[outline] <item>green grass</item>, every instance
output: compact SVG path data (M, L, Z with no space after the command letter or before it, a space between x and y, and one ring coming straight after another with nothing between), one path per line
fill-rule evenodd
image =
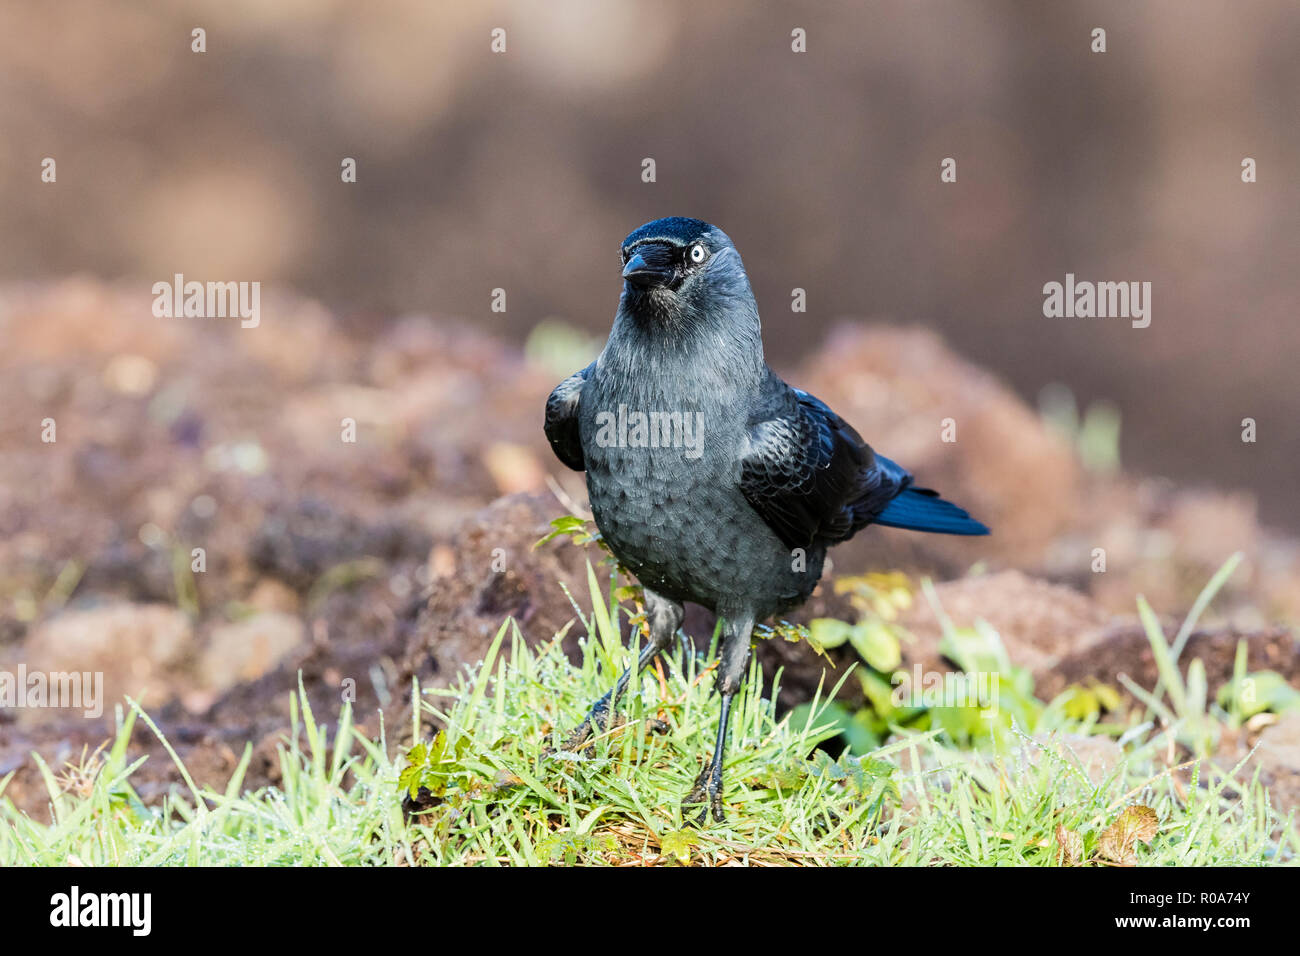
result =
M43 767L54 822L33 821L0 795L0 865L528 865L559 864L1058 865L1063 840L1078 861L1109 865L1106 832L1131 805L1152 808L1156 830L1126 844L1127 860L1144 865L1264 864L1293 861L1299 843L1293 821L1278 819L1248 762L1228 773L1202 761L1169 767L1173 729L1137 728L1126 736L1123 760L1103 779L1090 780L1064 734L1094 729L1062 717L1031 739L1014 727L981 752L951 748L937 732L898 734L869 756L833 758L817 747L835 733L822 697L798 717L777 719L754 671L736 702L725 780L726 823L687 826L679 807L714 739L718 710L708 658L667 656L633 685L620 711L625 722L595 740L594 755L542 755L557 731L573 726L636 652L622 643L626 615L593 576L581 663L569 663L556 640L529 649L512 621L503 625L483 663L450 687L419 692L419 712L446 729L416 752L413 766L383 736L373 741L354 731L347 705L332 728L317 720L300 689L280 752L281 785L244 793L249 748L228 785L218 792L195 785L177 759L185 782L157 806L144 806L133 792L125 744L136 718L157 729L134 705L118 711L119 735L106 754L89 757L75 773ZM400 810L401 789L424 786L441 800L409 825ZM662 722L661 733L647 733L648 722Z

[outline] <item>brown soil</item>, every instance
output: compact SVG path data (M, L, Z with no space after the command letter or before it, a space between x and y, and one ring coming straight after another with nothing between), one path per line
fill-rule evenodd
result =
M248 786L276 782L276 751L299 675L318 718L332 723L347 688L355 687L357 721L366 729L402 726L411 676L446 681L478 659L507 615L531 642L549 640L574 617L562 584L582 599L588 554L564 541L532 547L571 500L582 506L582 480L553 461L540 430L540 407L558 376L462 324L412 316L375 335L292 296L266 295L259 329L150 316L148 298L82 279L54 285L0 287L0 666L102 671L109 705L98 721L55 710L0 712L0 776L15 771L5 796L42 817L49 801L29 753L35 749L55 767L112 736L112 702L128 693L145 703L200 783L223 787L246 741L256 746ZM873 528L832 555L832 575L896 568L935 578L942 606L960 625L983 617L1000 631L1013 660L1032 669L1042 695L1091 676L1111 681L1118 670L1149 686L1155 678L1146 641L1131 622L1134 594L1143 591L1162 612L1181 613L1231 549L1247 558L1187 651L1205 659L1213 681L1227 679L1238 635L1247 635L1254 666L1273 667L1300 683L1292 634L1275 624L1300 618L1300 551L1259 529L1249 499L1087 476L1069 450L997 380L957 359L929 332L845 327L791 379L819 393L885 452L995 526L994 537L977 542ZM790 706L833 684L853 655L837 649L829 666L801 645L771 639L757 650L768 678L783 667L780 704ZM180 777L148 730L137 725L132 748L151 755L135 782L147 800L180 785ZM937 621L920 599L903 621L916 636L906 661L940 668ZM795 619L852 613L826 581ZM702 641L713 629L708 614L690 608L685 628ZM940 421L959 418L958 442L940 441ZM1107 550L1106 573L1090 569L1095 547ZM57 422L57 442L39 440L47 417ZM203 548L207 569L191 573L192 549ZM356 422L357 442L341 441L346 418Z

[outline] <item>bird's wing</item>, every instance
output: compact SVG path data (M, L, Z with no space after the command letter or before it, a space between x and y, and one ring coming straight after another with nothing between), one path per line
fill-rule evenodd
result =
M578 409L583 385L594 367L594 363L567 378L552 391L546 403L544 430L554 452L563 464L576 471L586 470L580 435Z
M779 389L769 389L768 412L751 421L747 447L741 459L740 488L748 501L789 548L806 548L815 542L830 543L846 540L875 517L913 481L909 472L875 452L847 422L814 396L779 382Z

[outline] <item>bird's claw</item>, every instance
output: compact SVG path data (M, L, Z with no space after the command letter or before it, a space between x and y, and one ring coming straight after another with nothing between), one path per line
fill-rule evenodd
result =
M690 808L705 805L698 816L685 821L697 827L705 825L711 813L715 822L722 823L725 819L722 803L721 783L720 776L711 764L706 766L697 778L691 791L682 801L682 808L684 813Z
M558 749L567 752L576 752L582 749L593 736L591 717L589 717L563 737ZM595 754L594 745L586 745L584 754L589 758L594 758ZM546 747L543 752L545 756L551 756L556 752L556 748Z
M588 743L595 735L595 727L604 726L608 729L608 725L604 724L604 715L593 713L566 735L558 749L569 752L576 752L585 748L584 755L589 758L595 758L595 746ZM656 718L650 718L645 721L645 731L647 735L665 735L671 731L671 727L666 721ZM557 752L555 748L545 747L542 755L550 756Z
M601 732L607 729L611 717L607 703L603 700L594 705L582 722L566 735L560 745L559 750L570 752L584 751L584 755L589 758L595 758L595 746L588 743L600 727ZM543 753L548 756L556 751L552 748L546 748Z

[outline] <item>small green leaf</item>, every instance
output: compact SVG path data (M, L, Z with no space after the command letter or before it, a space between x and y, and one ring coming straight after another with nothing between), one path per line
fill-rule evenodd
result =
M1243 718L1248 718L1265 711L1280 713L1300 706L1300 692L1289 685L1285 678L1273 670L1248 673L1235 689L1232 683L1226 684L1218 691L1218 703L1227 710L1234 704Z
M850 629L849 640L862 658L877 671L888 673L898 668L901 663L901 645L897 636L887 623L877 619L869 619Z
M1067 717L1077 720L1086 720L1098 716L1101 709L1101 703L1096 693L1092 690L1081 685L1075 684L1068 689L1069 696L1063 705L1063 711Z
M831 618L816 618L809 623L809 641L818 652L841 646L849 640L853 626L843 621Z
M567 536L576 544L582 545L599 540L599 535L589 529L586 519L570 514L551 520L550 525L554 530L536 542L533 547L537 548L559 537Z
M1122 699L1118 690L1109 684L1095 683L1090 686L1102 708L1107 711L1115 712L1121 709Z
M674 830L663 833L660 838L661 853L666 856L672 856L680 863L684 864L690 862L691 848L699 844L699 836L692 830Z
M963 670L969 672L1001 673L1011 670L998 632L985 622L979 619L973 627L953 627L946 629L939 645L939 652L955 663Z

